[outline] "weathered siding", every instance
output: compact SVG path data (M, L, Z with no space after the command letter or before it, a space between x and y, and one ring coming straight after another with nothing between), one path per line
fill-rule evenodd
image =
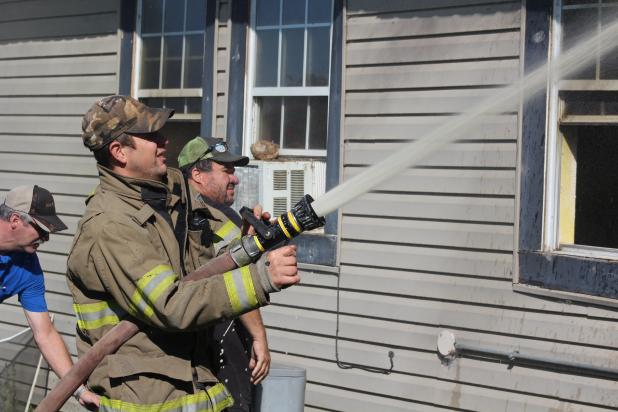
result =
M618 332L615 311L575 304L567 304L513 292L518 116L517 110L483 121L473 133L425 159L420 167L408 170L342 208L339 293L336 273L305 268L302 285L272 296L274 304L263 311L275 360L307 368L306 410L367 411L454 410L511 411L604 410L618 407L618 388L613 381L575 376L472 359L459 359L449 367L442 366L435 353L437 336L444 327L454 330L460 342L506 351L517 349L525 353L604 367L618 367L615 345ZM520 72L521 1L442 0L390 1L348 0L344 52L344 181L380 160L411 139L415 139L494 92L494 88L518 80ZM375 368L389 368L388 350L394 352L394 370L390 375L338 368L335 358L337 310L339 315L339 361Z
M215 29L216 30L215 49L215 73L213 98L215 103L214 108L215 112L213 118L214 136L225 138L227 127L227 115L229 76L229 72L230 58L229 54L230 46L230 35L231 23L230 18L231 0L218 0L217 18Z
M90 153L82 146L80 136L82 115L97 97L116 93L118 88L118 1L74 0L25 0L0 3L0 196L15 186L23 184L38 184L53 192L59 214L69 227L67 231L52 236L50 242L42 246L39 255L45 274L48 306L55 315L55 324L65 339L72 354L75 355L75 322L65 278L66 258L78 220L84 210L84 198L97 184L95 164ZM17 299L13 298L0 306L0 337L8 336L25 327L26 321ZM50 388L56 382L52 373L49 382ZM40 399L45 381L34 400ZM76 404L72 401L64 409L69 410Z

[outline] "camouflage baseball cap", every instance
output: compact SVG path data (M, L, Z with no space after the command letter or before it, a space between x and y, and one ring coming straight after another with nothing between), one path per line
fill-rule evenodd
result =
M250 162L248 157L233 154L228 151L227 145L222 139L211 137L207 137L203 138L198 136L187 143L182 149L178 158L178 164L180 168L191 166L203 159L209 159L216 162L233 164L235 166L245 166Z
M174 113L174 109L151 108L129 96L117 95L105 97L94 103L84 116L82 122L82 137L84 145L92 151L97 151L117 138L123 133L135 134L156 132L161 129L166 122Z

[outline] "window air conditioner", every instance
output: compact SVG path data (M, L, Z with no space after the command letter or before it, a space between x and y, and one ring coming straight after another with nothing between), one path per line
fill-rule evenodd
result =
M316 161L267 162L263 161L259 163L260 175L260 201L265 211L269 212L275 218L291 209L306 193L315 198L323 194L325 189L325 163Z

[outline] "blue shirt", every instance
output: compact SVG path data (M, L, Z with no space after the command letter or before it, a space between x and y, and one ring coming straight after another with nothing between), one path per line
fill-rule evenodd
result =
M24 252L8 252L10 253L0 254L0 303L12 296L17 294L22 307L26 310L32 312L46 312L48 311L45 299L45 290L43 273L38 258L35 253L31 254Z

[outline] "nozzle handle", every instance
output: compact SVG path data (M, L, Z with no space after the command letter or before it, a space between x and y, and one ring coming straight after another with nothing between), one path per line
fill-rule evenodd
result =
M252 226L253 226L257 233L265 239L270 240L273 236L273 232L262 220L257 218L253 215L253 211L249 208L244 205L240 210L241 216Z

